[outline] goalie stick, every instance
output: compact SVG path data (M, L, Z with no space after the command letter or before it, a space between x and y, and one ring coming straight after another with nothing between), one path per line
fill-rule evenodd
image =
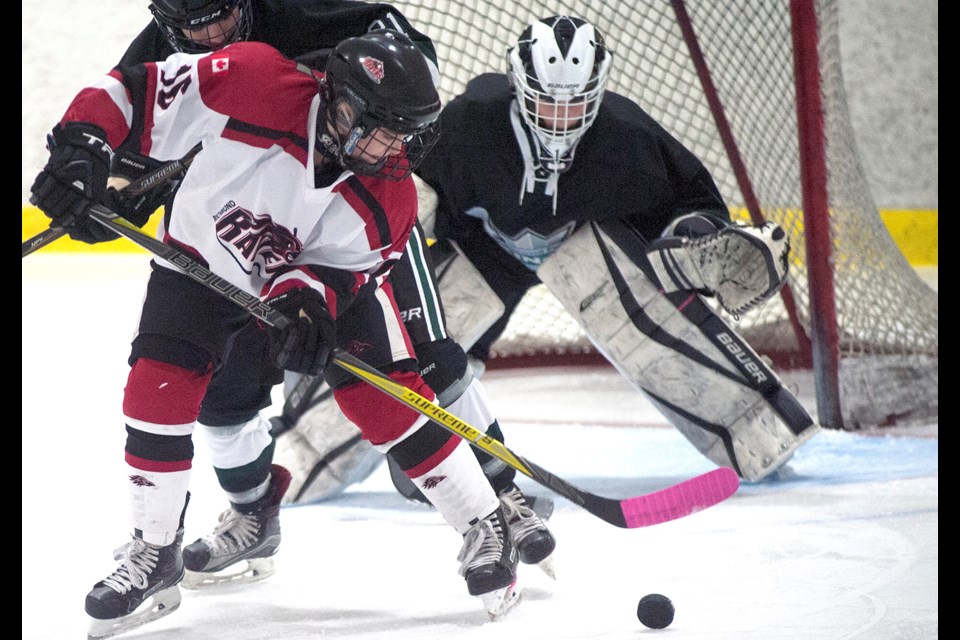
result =
M354 356L340 349L334 349L333 363L425 416L437 424L460 437L608 523L623 528L647 527L683 517L717 504L734 494L739 486L739 477L732 468L721 467L651 493L624 499L613 499L597 495L579 488L510 450L504 444L480 431L413 391L395 382ZM189 256L143 232L136 226L100 205L95 205L87 213L97 221L178 267L187 275L237 304L262 321L280 330L291 322L289 318L271 306L218 276Z
M120 177L112 177L107 185L114 188L126 196L134 196L141 195L167 182L188 168L198 152L203 148L199 143L179 159L166 163L149 173L132 182ZM66 234L66 228L59 226L52 226L22 243L22 259Z

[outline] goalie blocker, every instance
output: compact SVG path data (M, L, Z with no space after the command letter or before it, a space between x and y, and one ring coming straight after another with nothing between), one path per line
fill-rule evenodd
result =
M583 328L594 345L635 387L642 391L698 450L716 464L733 468L743 480L760 481L780 468L799 446L821 429L760 357L696 292L676 288L675 281L661 286L649 256L664 256L656 241L651 246L627 224L616 222L582 227L538 269L538 276ZM697 246L711 253L710 259L729 262L718 269L737 291L726 300L750 301L749 308L770 297L782 286L787 267L782 242L772 238L776 229L756 227L736 251L718 254L716 242L686 243L688 254L672 262L675 277L703 281L701 275L681 272L685 266L708 261L695 254ZM766 277L757 275L757 264L771 265ZM748 279L737 278L739 263L751 273ZM723 230L712 235L722 242L729 232ZM767 241L754 241L766 233Z

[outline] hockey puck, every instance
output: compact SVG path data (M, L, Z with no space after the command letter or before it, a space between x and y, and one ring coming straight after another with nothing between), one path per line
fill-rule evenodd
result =
M670 599L663 595L659 594L649 594L640 599L637 609L637 616L641 623L649 628L656 629L662 629L668 627L672 622L674 618L675 609Z

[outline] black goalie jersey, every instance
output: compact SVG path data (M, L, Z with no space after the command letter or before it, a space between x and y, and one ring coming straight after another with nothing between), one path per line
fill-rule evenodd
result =
M595 122L579 142L571 168L558 176L538 166L535 140L522 120L505 74L485 74L472 79L464 94L451 101L442 112L442 139L417 172L439 194L436 236L456 240L489 281L499 269L523 281L572 233L587 222L626 218L648 239L656 238L674 217L696 210L709 211L730 219L724 201L704 165L639 106L623 96L607 91ZM494 258L497 267L484 268Z

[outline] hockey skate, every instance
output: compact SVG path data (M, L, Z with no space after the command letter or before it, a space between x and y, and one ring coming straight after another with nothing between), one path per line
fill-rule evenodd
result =
M516 589L516 570L518 562L518 552L509 534L502 506L486 517L475 523L464 535L464 542L458 558L461 563L460 574L465 578L470 595L479 596L492 620L505 614L520 601L520 593Z
M234 505L219 515L219 523L211 534L186 546L183 551L183 560L186 570L183 582L184 588L197 589L258 581L271 576L275 571L273 556L277 553L281 538L279 514L281 500L291 481L290 473L283 467L275 464L271 469L271 481L267 492L260 500L248 505Z
M156 546L134 537L131 542L115 551L114 556L121 564L110 576L95 584L86 597L85 610L91 619L88 631L88 640L102 640L130 630L170 614L180 606L181 596L178 585L184 576L184 569L181 548L183 532L181 528L174 543L167 546Z
M525 564L537 564L550 578L555 579L552 554L556 546L556 540L541 519L531 506L522 491L514 484L499 494L501 504L509 529L510 536L519 551L520 560Z

